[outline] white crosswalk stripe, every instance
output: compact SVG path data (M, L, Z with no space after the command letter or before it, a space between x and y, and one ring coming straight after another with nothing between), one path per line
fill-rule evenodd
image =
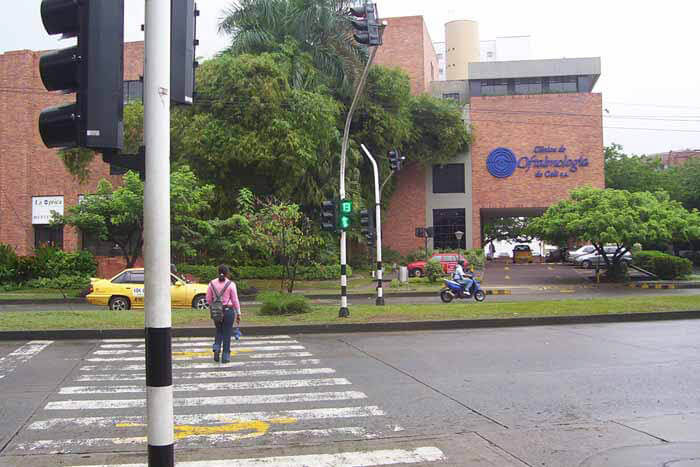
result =
M437 462L446 461L446 457L441 450L435 447L427 446L410 450L402 449L346 452L334 454L322 454L291 456L222 460L195 461L178 463L178 467L221 467L233 465L237 467L267 467L271 466L280 467L316 466L331 467L350 467ZM83 467L146 467L145 464L95 465Z
M336 374L336 370L326 366L300 343L286 335L246 337L232 346L232 361L226 364L212 361L212 338L173 338L173 360L175 427L176 447L184 449L247 446L255 440L298 444L309 440L339 441L376 438L403 429L392 422L379 406L368 404L368 395L353 388L351 381ZM80 454L93 452L144 449L147 444L145 418L145 359L142 339L115 339L101 341L80 366L5 450L4 454L53 453ZM390 450L234 460L235 465L338 465L382 465L439 461L445 458L437 448L426 447L413 450ZM189 463L192 467L232 465L232 461Z
M53 341L41 341L37 340L28 342L4 357L0 358L0 379L2 379L17 368L20 364L25 363L35 356L40 352L53 343Z

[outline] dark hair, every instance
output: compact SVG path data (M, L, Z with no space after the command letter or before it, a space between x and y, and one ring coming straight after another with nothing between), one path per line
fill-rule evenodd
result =
M228 267L227 266L222 264L218 267L219 281L223 282L226 278L230 272Z
M465 265L465 261L461 259L458 262L458 263L460 266L464 266Z

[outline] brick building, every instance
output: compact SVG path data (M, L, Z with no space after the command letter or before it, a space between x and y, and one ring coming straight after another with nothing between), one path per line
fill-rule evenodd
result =
M55 149L47 149L42 143L38 129L39 114L45 108L74 100L76 96L46 91L39 76L39 60L42 52L21 50L0 54L0 138L3 142L0 146L0 242L14 246L19 255L29 255L41 243L57 245L66 250L75 250L86 246L86 239L74 229L69 227L50 227L49 221L52 209L62 213L66 207L77 204L81 195L93 193L99 180L107 178L114 184L120 183L120 177L110 176L108 167L98 155L90 166L90 177L81 185L69 174ZM143 73L144 42L125 43L124 64L125 100L141 98L142 92L140 77ZM122 265L119 257L112 260L105 258L101 259L101 269L118 269ZM94 239L90 248L96 252L111 255L115 255Z
M491 217L526 217L540 214L550 205L567 197L571 189L583 186L604 187L604 159L602 121L602 96L592 91L600 73L600 58L484 62L470 62L463 73L464 79L441 81L432 78L426 86L435 52L421 17L389 18L383 44L375 60L378 64L402 67L411 77L413 94L427 92L436 97L455 100L461 106L465 123L471 127L473 142L468 151L446 164L431 167L413 162L397 174L397 188L387 205L387 211L383 219L383 244L404 254L424 246L424 239L415 237L416 227L433 227L434 234L427 246L438 248L481 247L482 227ZM465 232L461 242L456 240L455 231ZM447 43L447 50L459 49L459 45Z
M660 158L664 168L667 168L681 166L692 159L700 159L700 149L687 149L683 150L670 151L667 153L661 153L653 156Z

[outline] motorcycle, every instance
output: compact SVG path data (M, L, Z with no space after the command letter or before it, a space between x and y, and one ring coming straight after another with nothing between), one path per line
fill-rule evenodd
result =
M440 292L440 298L445 303L449 303L454 299L464 299L473 298L478 302L484 301L485 297L485 292L481 287L479 281L472 277L472 283L469 289L469 296L465 295L464 289L462 285L452 280L444 279L445 287Z

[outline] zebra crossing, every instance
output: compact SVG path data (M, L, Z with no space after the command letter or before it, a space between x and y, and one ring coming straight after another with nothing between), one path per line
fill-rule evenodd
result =
M4 357L0 358L0 380L4 378L13 371L20 365L27 362L47 347L53 343L53 341L36 340L26 343Z
M379 406L371 404L367 394L354 388L352 382L324 364L295 339L285 335L246 337L232 344L231 363L213 362L210 338L173 338L173 364L176 449L253 447L287 443L330 441L370 440L404 430L393 423ZM83 360L76 370L46 402L4 452L4 455L105 453L135 451L146 448L145 350L142 339L111 339L101 341ZM391 449L297 456L237 459L235 465L387 465L401 463L441 462L446 458L439 449L428 445L412 449ZM199 467L231 464L222 460L190 462L177 465Z

